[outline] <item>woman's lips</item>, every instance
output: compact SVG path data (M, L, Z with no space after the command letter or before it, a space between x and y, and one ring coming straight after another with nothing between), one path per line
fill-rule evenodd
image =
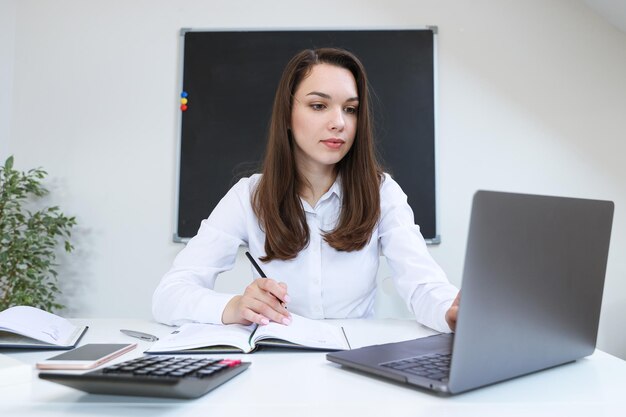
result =
M328 139L320 141L325 144L328 147L332 149L338 149L346 142L341 139L336 139L332 138L334 139Z

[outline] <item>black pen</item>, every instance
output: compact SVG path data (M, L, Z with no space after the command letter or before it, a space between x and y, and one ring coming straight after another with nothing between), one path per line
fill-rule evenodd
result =
M245 254L249 260L258 272L262 278L268 278L260 267L255 260L247 250L245 253Z
M251 263L255 268L258 272L262 278L267 278L266 274L263 271L255 260L252 256L247 250L245 254ZM286 310L286 308L285 303L276 296L272 294L281 304Z

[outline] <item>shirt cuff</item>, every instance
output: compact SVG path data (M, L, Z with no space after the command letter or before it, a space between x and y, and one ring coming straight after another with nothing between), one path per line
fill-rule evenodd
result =
M198 302L193 315L197 319L193 321L214 324L222 324L222 318L225 307L231 299L238 294L220 293L211 290L211 291L203 296Z
M441 307L437 310L439 311L437 325L438 329L434 329L443 333L451 333L452 331L445 317L447 312L451 306L454 301L454 297L453 299L441 303Z

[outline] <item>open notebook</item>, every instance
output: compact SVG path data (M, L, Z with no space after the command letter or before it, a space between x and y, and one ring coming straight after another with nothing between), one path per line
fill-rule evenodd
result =
M74 348L87 329L87 326L75 326L64 318L40 309L28 306L15 306L0 312L0 348L58 349L57 350Z
M145 353L158 354L219 352L224 353L251 353L260 346L273 346L326 351L349 350L350 346L342 327L332 325L322 321L308 319L292 313L292 323L287 326L272 322L266 326L222 325L195 323L184 324L167 336L154 343Z

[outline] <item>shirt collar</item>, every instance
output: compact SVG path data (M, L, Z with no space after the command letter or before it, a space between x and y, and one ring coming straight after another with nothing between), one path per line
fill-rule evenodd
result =
M341 177L342 176L338 175L335 181L330 188L328 192L333 193L338 196L337 197L341 198L342 196L342 189L343 191Z
M319 204L332 197L333 194L337 196L340 200L342 196L342 189L343 191L341 177L338 175L334 182L329 189L320 199L317 204ZM315 209L311 208L309 204L305 202L302 198L303 206L306 212L315 213Z

